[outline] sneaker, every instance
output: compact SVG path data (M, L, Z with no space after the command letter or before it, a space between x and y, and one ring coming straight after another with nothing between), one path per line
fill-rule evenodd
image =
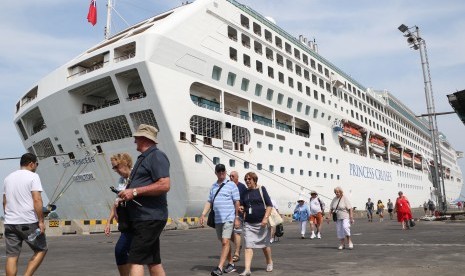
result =
M321 239L321 234L319 232L317 235L317 239Z
M348 247L351 251L352 250L354 246L353 243L349 243Z
M342 245L339 245L337 249L339 250L343 250L345 247L345 246L341 244Z
M305 239L305 236L303 235L301 235L301 239Z
M315 233L312 232L311 237L310 235L310 239L314 239L316 237Z
M273 270L273 263L269 264L267 264L266 271L267 272L272 272Z
M251 276L251 272L250 271L246 271L244 270L243 272L238 275L241 276Z
M270 240L270 243L273 243L274 241L274 239L272 237Z
M228 273L235 272L236 270L235 266L236 265L229 263L223 271L223 273Z
M222 269L221 269L218 267L217 267L211 272L211 276L216 276L223 275L223 273Z

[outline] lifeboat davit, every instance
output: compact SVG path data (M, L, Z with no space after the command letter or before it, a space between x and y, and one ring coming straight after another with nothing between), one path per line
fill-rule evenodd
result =
M348 123L344 123L342 131L340 135L346 142L354 146L359 147L362 145L363 140L361 132L355 127Z
M382 154L386 153L385 152L385 144L382 139L376 136L371 136L369 140L369 145L375 153Z
M391 159L395 159L396 160L400 159L400 150L398 148L391 146L390 149L390 153Z

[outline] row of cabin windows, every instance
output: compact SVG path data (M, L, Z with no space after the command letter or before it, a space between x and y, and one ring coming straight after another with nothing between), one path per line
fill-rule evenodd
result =
M377 102L366 96L348 82L347 86L349 91L350 91L373 107L384 113L384 108ZM312 81L313 83L330 92L330 84L325 82L321 79L319 79L317 84L317 77L312 73ZM237 30L229 26L228 25L228 34L231 39L237 41ZM321 64L316 64L314 60L310 58L310 67L318 70L318 72L323 73L323 68ZM242 44L246 47L250 48L250 39L246 34L241 34ZM419 135L420 135L419 131L411 127L410 131L414 131L417 135L413 135L409 131L406 135L410 134L411 138L420 142ZM262 55L262 44L254 40L254 51ZM241 24L249 30L249 19L241 14ZM254 33L261 37L261 26L254 22L253 25ZM273 52L270 48L266 47L265 53L267 58L274 61ZM272 33L265 29L265 39L272 44ZM286 65L287 69L293 72L293 66L292 61L286 59ZM278 64L284 66L283 57L277 53L276 58ZM285 48L286 52L292 55L292 48L289 43L285 42ZM250 67L250 57L244 54L244 64ZM300 77L302 74L302 70L300 66L296 64L295 71ZM282 49L282 40L276 36L276 46ZM268 76L274 78L274 69L268 66ZM281 83L285 82L283 73L279 72L278 75L278 79ZM295 48L294 51L294 57L300 60L300 51ZM263 74L263 67L260 61L257 65L257 71ZM291 88L294 88L293 78L288 77L288 83ZM304 76L308 81L310 77L308 71L304 69ZM303 60L306 65L308 65L308 57L303 53ZM302 83L297 82L297 89L302 93ZM324 68L324 72L325 76L329 77L329 72L327 68ZM236 54L231 58L237 61L237 52L234 48ZM379 120L377 112L374 117ZM423 141L422 145L426 146L427 142ZM363 104L364 111L366 112L366 108ZM403 141L408 141L407 139L403 139ZM414 146L412 142L410 146Z
M274 145L272 144L268 144L268 150L273 151L274 147ZM262 148L262 143L261 141L257 141L257 148ZM284 153L284 147L280 146L279 147L279 151L280 153ZM294 150L291 148L289 148L289 155L293 155L294 154ZM309 152L307 152L306 157L309 159L311 159L311 153ZM321 155L322 158L320 159L324 162L326 162L326 156ZM298 153L299 157L303 157L303 153L302 151L298 151ZM315 160L319 160L319 156L318 154L314 154L314 156ZM333 163L333 159L331 156L329 159L329 163ZM338 164L338 159L335 159L335 163Z
M212 79L219 81L221 80L222 68L217 66L213 66L212 75ZM229 86L234 86L236 83L237 74L228 71L227 81L226 81ZM241 88L244 92L248 92L250 84L250 80L242 77L241 84ZM255 84L255 95L260 98L264 87L260 84ZM319 117L324 118L326 113L320 111L314 107L313 112L313 118L317 118ZM267 101L273 101L274 96L275 94L273 89L267 89L266 96ZM325 95L317 93L319 92L314 89L313 94L314 99L318 100L319 98L325 104ZM292 109L294 105L294 101L292 97L288 97L286 103L287 108ZM277 98L277 103L282 106L284 102L284 96L282 93L278 93ZM303 108L303 102L297 101L296 108L297 112L301 113ZM312 115L311 110L311 106L305 104L305 115L310 116ZM311 96L310 88L306 86L307 95ZM331 120L331 116L328 116L326 119Z
M424 188L423 186L415 185L410 184L398 183L398 188L409 189L419 190L423 190Z
M333 179L336 177L337 181L338 180L340 179L340 175L329 174L325 172L321 173L317 171L315 174L318 179L321 175L324 178L328 178ZM198 163L202 163L203 161L203 155L199 154L195 154L195 162ZM230 158L228 164L230 168L232 168L236 167L236 160ZM246 161L244 161L243 165L245 169L250 169L250 163ZM220 158L218 157L214 157L213 162L215 165L220 163ZM263 170L263 164L261 163L257 163L256 166L257 170ZM275 166L273 165L269 165L268 169L271 173L275 171ZM280 173L286 173L286 168L282 166L281 166L279 170ZM295 174L296 172L297 171L293 168L289 168L289 170L291 174ZM305 172L302 168L301 170L300 168L299 173L302 177L305 173ZM313 172L311 171L307 171L307 175L311 177L313 176Z
M318 100L320 98L322 103L326 103L325 96L323 93L319 98L319 94L317 90L313 90L313 95L314 99ZM243 61L245 66L250 67L251 59L249 55L243 54ZM231 47L230 48L230 58L235 61L237 61L237 50ZM256 68L257 72L263 73L263 64L258 59L256 62ZM267 71L269 77L274 79L275 75L274 68L268 66ZM285 84L285 77L282 72L278 72L278 81ZM287 81L290 88L295 88L294 81L293 77L288 77ZM303 84L299 81L297 81L297 90L303 93ZM311 97L312 95L310 86L305 86L306 95ZM312 74L312 82L317 85L316 76ZM321 79L319 79L320 83L320 87L324 88L324 81ZM329 85L327 82L326 85L327 89L329 90ZM213 78L215 79L219 77L216 75ZM241 89L245 91L247 90ZM232 86L234 85L229 84Z

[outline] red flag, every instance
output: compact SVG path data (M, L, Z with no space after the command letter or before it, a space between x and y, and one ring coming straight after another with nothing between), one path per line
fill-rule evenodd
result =
M96 0L91 0L91 1L87 17L88 21L89 22L93 25L95 25L97 22L97 11Z

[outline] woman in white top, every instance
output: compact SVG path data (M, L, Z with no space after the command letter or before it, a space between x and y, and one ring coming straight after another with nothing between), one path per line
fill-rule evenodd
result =
M343 196L343 191L341 187L336 187L334 190L335 196L330 205L330 214L336 213L337 217L336 224L337 236L340 241L340 245L338 247L339 251L345 248L345 244L347 243L349 249L353 249L353 244L351 239L350 226L354 223L353 214L353 209L350 202L347 197Z

